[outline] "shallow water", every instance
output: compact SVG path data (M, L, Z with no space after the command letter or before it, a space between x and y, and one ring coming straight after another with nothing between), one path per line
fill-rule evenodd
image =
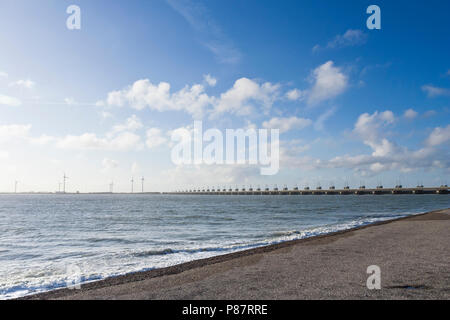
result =
M317 235L412 214L450 207L450 195L430 195L298 196L255 196L167 195L0 195L0 299L6 299L66 286L76 280L89 281L126 273L168 266L188 261L274 243Z

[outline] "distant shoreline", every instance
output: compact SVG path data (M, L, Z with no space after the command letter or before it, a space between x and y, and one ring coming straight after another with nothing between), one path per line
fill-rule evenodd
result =
M366 195L407 194L421 195L422 194L450 194L450 188L446 185L438 187L422 187L408 188L404 187L386 188L381 187L373 188L369 188L361 187L357 189L343 188L345 189L324 189L320 188L312 189L305 189L301 190L297 188L293 189L271 190L238 189L232 190L196 190L169 192L82 192L10 192L0 192L0 195L34 195L38 194L59 195L139 195Z
M114 193L108 192L84 192L86 193L80 192L64 192L66 193L60 192L16 192L18 193L10 192L11 193L4 192L0 192L0 195L134 195L163 194L163 192L139 192L129 193L123 192L125 193L115 192Z
M446 277L450 263L446 246L450 243L450 209L444 209L371 224L333 233L256 248L189 262L169 267L133 273L92 282L81 285L81 290L57 289L52 291L26 296L18 299L310 299L330 298L335 299L360 298L418 298L449 299L450 278ZM382 290L368 290L365 286L367 265L380 265L383 275ZM404 290L411 287L416 290Z

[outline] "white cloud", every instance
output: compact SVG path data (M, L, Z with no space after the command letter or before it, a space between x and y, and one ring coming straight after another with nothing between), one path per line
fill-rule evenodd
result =
M450 140L450 125L445 128L435 128L426 141L427 146L417 150L410 150L404 147L400 147L388 140L386 130L387 126L393 124L395 120L394 114L390 111L380 112L376 112L372 114L365 113L360 115L356 123L353 131L361 141L372 149L372 154L349 155L337 156L329 160L314 159L309 157L300 157L290 156L288 152L283 155L282 164L293 167L297 167L305 169L336 168L348 168L365 175L375 174L389 170L395 170L406 173L419 169L446 168L450 168L450 161L446 154L434 147Z
M335 97L345 91L348 85L348 79L346 75L342 73L340 68L333 66L333 61L329 61L318 67L313 71L314 83L308 98L308 104L312 105Z
M337 35L334 39L327 44L328 49L329 48L340 48L350 46L354 46L364 44L367 40L367 34L360 30L348 29L345 33L341 35Z
M423 87L422 85L422 90L427 93L428 97L449 96L450 96L450 89L445 88L441 88L430 85L424 85Z
M251 113L255 107L254 102L262 106L263 112L268 112L272 106L274 102L278 97L279 85L267 82L260 84L253 80L246 78L239 78L234 84L232 88L222 94L215 105L212 116L216 117L226 112L238 115L247 115Z
M224 113L230 113L238 115L249 115L257 106L261 108L263 112L268 112L279 96L279 91L280 85L267 82L260 84L253 80L246 78L240 78L234 83L233 87L221 94L219 98L205 94L205 89L203 85L195 84L190 87L186 86L181 90L171 93L171 87L169 83L161 82L157 85L153 84L147 79L137 81L132 85L122 90L109 92L106 102L109 106L123 106L127 105L135 109L140 110L147 108L161 112L166 111L184 111L189 113L195 118L201 118L208 109L212 117L216 117Z
M163 134L160 128L151 128L147 130L147 133L146 144L148 148L152 148L157 147L166 143L167 143L167 139Z
M209 74L203 76L204 78L204 80L209 86L214 87L217 83L217 79L213 77Z
M303 100L307 94L307 92L306 91L302 91L298 89L292 89L286 93L286 98L292 101L294 101Z
M279 129L281 133L286 132L293 129L300 130L312 124L312 122L310 119L300 118L293 116L294 117L282 118L274 117L268 121L264 121L262 125L264 128L271 129Z
M249 120L247 120L244 129L247 130L249 129L256 130L258 129L256 125L257 124L255 124Z
M153 84L147 79L139 80L122 90L113 91L108 93L105 103L110 106L127 106L139 110L147 108L161 112L168 111L184 111L199 119L208 113L211 119L217 118L226 113L242 116L249 115L256 112L268 115L275 102L285 99L293 101L301 101L308 97L308 104L312 105L335 97L344 92L348 85L348 77L342 73L340 68L334 66L332 61L328 61L314 70L312 74L313 78L313 87L309 90L292 89L286 92L282 92L280 83L262 82L244 77L236 80L232 87L217 96L208 95L205 91L205 86L198 84L187 86L177 91L172 92L170 83L164 82ZM210 86L214 85L216 80L207 74L204 79Z
M10 83L10 86L16 86L24 88L29 89L33 88L35 86L35 82L29 79L25 80L20 80Z
M412 109L409 109L404 112L404 117L408 119L413 119L417 117L418 113L417 111L416 113L416 111Z
M119 91L109 92L107 100L107 104L113 106L121 106L128 105L133 108L139 110L146 108L159 111L183 110L191 114L195 117L201 117L206 107L212 103L211 99L204 91L204 86L199 84L195 84L191 87L187 86L177 92L171 93L170 91L171 87L169 83L165 82L161 82L157 85L153 84L147 79L137 81L129 87Z
M114 133L126 131L136 131L142 128L143 126L142 122L141 121L136 115L133 115L127 119L124 124L115 125L112 129L112 133Z
M432 131L427 140L427 144L431 146L437 146L442 144L448 141L450 141L450 125L447 125L447 126L443 128L439 127L436 128Z
M327 43L326 48L330 49L361 45L367 42L368 35L361 30L353 29L348 29L344 34L340 34L335 36L335 38ZM312 52L316 52L323 48L318 43L312 48Z
M8 78L8 73L0 71L0 78Z
M333 65L333 61L328 61L315 69L312 73L313 87L308 90L293 89L282 93L280 84L267 82L261 82L244 77L236 80L231 88L217 96L210 96L205 91L205 86L200 84L188 85L177 91L172 92L170 83L164 82L154 84L148 79L138 80L131 85L121 90L109 92L105 103L110 106L127 106L139 110L147 108L161 112L168 111L184 111L198 119L207 114L214 119L226 113L243 116L256 112L268 114L276 101L286 98L292 101L300 101L308 97L308 104L313 105L334 98L346 90L348 86L348 77L342 72L340 68ZM214 86L217 80L209 75L204 75L204 81L210 86ZM102 105L98 101L95 105Z
M0 105L13 106L19 106L21 105L21 101L19 99L12 97L0 94Z
M380 172L385 170L386 169L386 165L381 164L380 162L377 162L370 165L370 170L374 171L375 172Z
M375 156L385 156L395 151L396 148L394 144L390 142L385 138L381 136L380 131L381 128L385 128L388 124L392 124L395 119L394 114L390 111L385 111L380 113L376 112L371 115L367 113L361 114L356 123L354 128L354 132L362 139L365 144L371 147L374 151L372 155Z

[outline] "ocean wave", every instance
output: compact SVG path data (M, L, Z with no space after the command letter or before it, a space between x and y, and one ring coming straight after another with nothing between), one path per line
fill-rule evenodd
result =
M137 257L144 257L177 254L193 254L205 252L231 252L275 244L283 242L302 239L349 229L370 224L375 222L393 219L391 216L376 216L365 219L358 219L345 223L320 226L299 230L277 231L262 237L264 240L230 244L226 244L222 246L211 246L187 248L165 248L153 250L148 250L132 253L132 256Z

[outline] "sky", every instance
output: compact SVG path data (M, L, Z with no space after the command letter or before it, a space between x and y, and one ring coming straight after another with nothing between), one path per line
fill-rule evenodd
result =
M145 191L166 191L195 188L252 185L313 187L375 185L434 186L450 183L450 18L450 3L438 0L422 1L312 1L221 0L201 1L179 0L125 1L50 0L44 1L4 0L0 3L0 192L12 192L17 181L18 191L58 191L65 173L68 177L66 191L94 192L108 191L113 181L115 192L129 192L134 178L134 190L141 190L141 177L145 177ZM181 128L191 130L195 120L202 120L204 129L280 129L280 170L276 175L264 176L256 165L219 164L181 165L171 161L172 133ZM381 29L368 29L366 8L374 3L381 8ZM81 29L67 29L66 22L70 15L65 11L71 4L80 7Z

